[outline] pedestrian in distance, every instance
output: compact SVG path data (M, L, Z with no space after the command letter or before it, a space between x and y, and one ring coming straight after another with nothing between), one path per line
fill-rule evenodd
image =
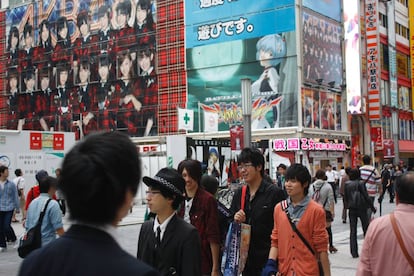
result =
M13 179L13 181L17 187L19 200L20 204L20 208L19 209L22 215L22 217L25 217L25 197L24 192L25 184L25 180L23 176L23 173L21 169L16 169L15 172L16 178ZM20 222L16 219L16 215L17 211L15 211L13 215L12 222Z
M26 231L34 227L37 223L39 219L41 213L43 209L46 205L45 214L42 221L41 230L41 236L42 246L44 246L56 239L56 234L62 236L64 233L62 218L62 214L58 202L55 200L51 200L47 203L54 195L57 189L57 179L53 177L48 176L39 181L39 188L40 194L37 198L33 200L28 209L27 214L26 220L24 224Z
M365 236L369 223L369 218L367 213L367 209L370 208L375 215L376 210L371 200L368 195L366 187L364 181L360 180L360 171L356 168L352 168L349 172L349 181L345 185L345 190L344 194L345 200L348 204L349 211L350 231L350 248L351 254L354 259L359 257L358 251L357 234L357 219L359 218L361 222L364 235Z
M206 191L200 184L202 173L201 163L199 161L191 159L187 159L180 162L178 166L178 172L181 174L185 181L185 189L186 197L179 210L178 215L186 221L196 227L199 233L201 242L201 253L202 275L207 275L216 276L220 275L220 263L219 259L220 253L220 233L219 224L217 203L213 195Z
M362 159L363 163L363 166L359 168L360 172L360 177L365 183L366 189L368 193L369 198L373 205L375 201L375 197L377 193L382 194L381 176L375 167L370 164L371 162L371 157L368 155L364 155ZM372 215L371 207L370 209L369 207L367 211L368 217L368 219L371 219Z
M163 168L153 177L144 177L143 181L148 187L146 193L146 197L150 211L156 215L155 218L147 221L143 224L140 231L138 243L137 258L154 267L163 275L167 276L171 275L189 276L202 275L201 270L201 247L200 238L197 230L194 226L180 218L176 213L177 210L184 199L185 189L185 181L178 171L172 168Z
M347 216L348 204L345 199L344 196L346 182L349 181L349 170L352 168L348 167L345 170L345 175L341 178L340 187L339 191L343 201L342 220L342 221L345 225L347 218Z
M325 211L326 217L326 229L328 233L329 237L329 253L335 253L339 250L333 245L333 238L331 226L335 216L335 208L334 193L332 189L332 186L327 183L327 179L324 170L319 169L315 175L316 180L310 185L309 192L309 196L323 207Z
M243 275L251 276L260 275L263 267L266 263L267 258L270 247L270 236L273 226L273 214L274 206L285 198L283 191L277 185L264 181L264 158L262 154L259 150L250 148L244 148L238 157L239 165L238 169L241 176L247 185L245 203L245 208L241 209L242 188L240 187L234 194L230 210L233 215L234 221L241 223L246 223L251 225L251 236L247 260L243 273Z
M394 210L391 214L377 218L371 222L365 237L362 249L360 261L357 270L357 276L386 275L399 275L404 276L413 275L414 271L414 263L413 259L414 253L414 222L413 218L414 208L414 172L410 171L401 176L395 187L396 201L396 206Z
M293 164L287 169L285 186L289 198L276 205L274 212L274 226L271 235L271 247L269 251L269 258L262 272L262 276L277 275L322 275L320 270L323 270L323 275L327 276L331 275L328 254L328 234L326 230L326 219L324 209L318 203L311 199L308 193L311 177L307 168L301 164Z
M7 249L6 239L12 241L10 242L15 242L17 239L13 229L11 226L11 222L14 210L18 210L19 206L18 192L16 186L12 181L8 180L9 174L8 166L1 165L0 168L0 252L6 251Z
M31 253L23 262L20 268L18 276L35 275L59 275L63 276L76 275L101 275L105 276L120 275L130 275L151 276L160 275L157 271L142 262L137 260L121 248L117 241L117 226L119 221L127 215L138 188L141 176L141 163L136 147L125 133L118 132L94 133L78 143L65 155L58 184L65 196L72 225L62 237Z

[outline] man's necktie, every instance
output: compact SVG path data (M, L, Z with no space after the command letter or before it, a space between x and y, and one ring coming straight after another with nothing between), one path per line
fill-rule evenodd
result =
M156 243L157 247L159 247L161 242L161 229L159 225L157 228L156 239Z

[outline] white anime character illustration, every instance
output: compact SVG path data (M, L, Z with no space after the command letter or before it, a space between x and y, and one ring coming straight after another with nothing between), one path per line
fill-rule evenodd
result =
M253 110L252 123L252 129L261 129L275 127L279 127L279 120L278 111L280 102L282 97L278 88L280 78L279 74L280 64L286 56L286 44L285 39L280 35L276 34L273 34L262 37L256 44L256 58L264 69L263 73L260 76L252 85L252 97L254 101L260 100L260 108ZM271 108L273 111L273 125L272 127L266 118L266 114Z

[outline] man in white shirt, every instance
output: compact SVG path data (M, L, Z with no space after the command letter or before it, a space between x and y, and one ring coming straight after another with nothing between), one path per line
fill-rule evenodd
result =
M22 213L21 212L23 219L25 216L25 196L24 194L25 180L23 177L23 173L21 169L17 168L15 171L16 178L13 179L13 181L17 187L19 199L20 209ZM12 222L19 222L16 218L16 213L15 211L12 218Z
M332 187L334 194L334 198L336 204L337 202L337 197L335 184L337 179L339 178L336 172L332 170L332 166L330 164L326 166L326 172L327 181Z

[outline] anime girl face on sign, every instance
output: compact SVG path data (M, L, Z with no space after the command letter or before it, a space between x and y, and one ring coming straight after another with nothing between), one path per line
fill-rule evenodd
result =
M257 48L256 59L260 61L260 65L264 67L275 66L279 64L283 59L286 55L286 43L284 39L280 35L276 34L271 34L273 35L268 35L260 39L257 43L256 48Z

